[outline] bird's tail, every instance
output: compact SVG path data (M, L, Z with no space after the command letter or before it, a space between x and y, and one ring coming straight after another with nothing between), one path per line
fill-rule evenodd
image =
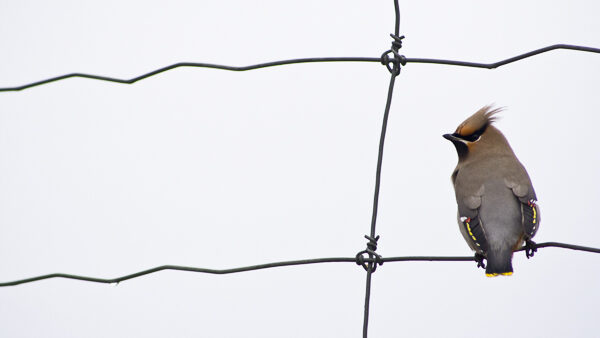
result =
M495 277L501 275L508 276L512 275L513 271L512 264L512 250L500 249L502 250L493 250L489 249L487 253L486 277Z

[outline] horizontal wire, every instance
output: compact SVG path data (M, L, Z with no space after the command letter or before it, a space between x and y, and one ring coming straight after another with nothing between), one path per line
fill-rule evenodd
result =
M352 263L356 264L356 258L336 257L330 258L319 258L277 262L226 269L213 269L171 265L165 265L145 270L135 273L111 279L82 276L73 274L57 273L43 275L14 281L0 283L0 287L12 286L54 278L62 278L101 283L111 284L120 282L165 270L185 271L220 275L287 266L302 265L325 263ZM447 262L474 261L474 256L402 256L398 257L386 257L382 258L382 262L432 261ZM600 248L595 248L569 244L554 242L546 242L544 243L537 243L533 246L536 248L555 247L595 253L600 253ZM364 258L364 262L374 263L376 259L370 258ZM526 248L522 248L516 251L522 251Z
M317 57L315 58L305 58L277 61L239 67L206 63L198 63L184 62L178 63L158 69L131 79L124 79L81 73L75 73L67 74L27 84L20 86L0 88L0 92L18 91L70 78L78 77L83 78L127 84L132 84L136 82L161 73L180 67L192 67L209 68L233 71L245 71L269 67L293 64L306 63L331 62L381 62L381 57ZM421 63L451 65L480 68L492 69L539 54L553 50L560 49L564 49L600 53L600 48L563 44L556 44L493 63L480 63L461 61L439 59L417 58L404 58L402 61L406 63Z
M17 91L69 78L79 77L125 84L132 84L136 82L161 73L180 67L191 67L208 68L233 71L245 71L264 68L292 64L327 62L380 62L381 58L363 57L319 57L315 58L304 58L276 61L240 67L206 63L199 63L183 62L170 65L130 79L122 79L95 75L82 73L73 73L50 78L48 79L27 84L21 86L0 88L0 92L9 91Z
M526 58L557 49L562 49L573 50L597 53L600 53L600 48L597 48L581 46L565 44L555 44L513 57L493 63L480 63L450 60L438 59L416 58L405 58L406 63L426 63L433 64L452 65L470 67L492 69L512 63Z
M596 253L600 253L600 248L595 248L589 247L570 244L555 242L546 242L542 243L535 243L534 248L554 247L563 248L574 250L581 251ZM523 247L515 251L523 251L527 249L526 247Z
M228 274L279 267L285 266L302 265L324 263L330 263L347 262L356 263L356 258L318 258L316 259L310 259L276 262L249 266L227 269L213 269L192 267L173 265L165 265L145 270L135 273L111 279L91 277L60 273L49 274L20 280L10 282L0 283L0 287L9 286L33 282L46 279L55 278L63 278L102 283L117 283L149 274L165 270L185 271L212 274Z

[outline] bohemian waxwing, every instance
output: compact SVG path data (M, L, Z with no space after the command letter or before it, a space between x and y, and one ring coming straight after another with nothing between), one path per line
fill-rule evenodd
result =
M482 266L483 256L487 259L486 277L513 274L512 261L513 252L518 249L525 243L528 257L535 251L534 244L531 240L540 226L540 215L535 192L527 172L515 155L504 135L493 125L494 115L502 109L485 106L459 125L454 133L442 135L454 144L458 154L458 164L451 176L458 206L458 220L460 231Z

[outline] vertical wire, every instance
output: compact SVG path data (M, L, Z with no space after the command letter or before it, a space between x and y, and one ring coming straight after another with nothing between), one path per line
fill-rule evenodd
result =
M363 338L367 338L368 336L368 331L369 309L370 295L371 283L371 279L372 273L370 269L367 272L366 287L365 300L364 311L363 332ZM370 264L369 262L369 268L370 266L371 262Z
M373 210L371 224L371 229L370 236L375 237L376 224L378 211L379 194L380 190L383 155L386 132L393 91L396 77L395 71L397 66L394 64L394 71L391 77L388 90L388 94L383 119L379 145L378 158L376 173L376 179L374 196L373 205Z
M400 20L400 13L398 0L394 0L395 12L395 35L399 36Z
M374 197L373 212L371 228L371 237L375 237L375 230L378 206L378 201L381 178L381 171L383 155L384 144L389 114L395 81L396 75L397 77L396 70L397 65L394 65L394 69L391 76L385 110L382 125L379 148L379 152L376 175L376 183ZM372 267L375 262L369 262L368 265L366 280L366 286L364 310L363 333L363 337L367 338L368 332L369 307L370 303L370 295L372 271Z
M370 233L371 238L375 238L376 225L378 210L379 194L380 190L383 155L384 146L388 120L392 99L394 86L396 77L399 73L400 64L395 61L391 74L383 120L379 144L377 165L376 172L376 177ZM374 260L368 263L366 279L366 285L364 309L363 330L363 338L368 338L368 327L372 274L373 264L377 264ZM400 14L398 0L394 0L395 12L395 35L399 36ZM369 254L370 258L373 258L373 255Z

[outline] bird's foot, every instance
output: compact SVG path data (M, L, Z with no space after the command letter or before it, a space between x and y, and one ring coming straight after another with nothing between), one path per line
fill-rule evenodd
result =
M537 250L536 243L530 239L527 239L525 242L525 252L528 259L534 256L535 252L537 252Z
M478 267L485 269L486 267L484 261L484 257L482 254L478 253L476 253L474 257L474 259L477 263L477 267L480 268Z

